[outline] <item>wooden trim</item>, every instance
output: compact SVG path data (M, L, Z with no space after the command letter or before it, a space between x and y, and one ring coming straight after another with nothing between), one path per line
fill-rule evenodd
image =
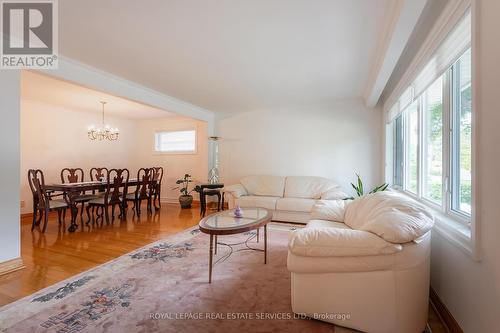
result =
M450 333L463 333L463 331L453 316L439 297L432 287L430 289L430 303L439 317L441 321L446 327Z
M13 259L3 262L0 263L0 275L2 275L16 271L25 268L23 262L21 257Z

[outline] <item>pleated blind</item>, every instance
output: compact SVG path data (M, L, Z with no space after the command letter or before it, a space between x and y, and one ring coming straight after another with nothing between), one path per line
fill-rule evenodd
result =
M400 97L387 111L386 122L391 122L413 102L417 98L440 76L453 65L466 50L471 47L471 11L469 9L461 20L455 26L436 50L430 59L406 90L402 93Z

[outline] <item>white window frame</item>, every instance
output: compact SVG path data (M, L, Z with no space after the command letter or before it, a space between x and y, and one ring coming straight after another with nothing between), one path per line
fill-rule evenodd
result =
M417 103L418 130L419 134L417 152L417 193L414 193L408 189L407 185L409 181L409 168L408 164L409 156L408 148L410 131L409 120L409 105L403 112L403 130L405 134L403 148L404 152L403 183L402 189L398 188L402 192L418 200L437 211L453 219L467 227L470 227L472 216L453 209L452 206L452 188L451 183L454 170L452 160L452 151L451 146L453 133L452 130L453 114L452 91L453 87L452 80L452 72L456 69L457 61L452 67L443 74L443 157L442 182L443 200L441 205L429 199L425 198L423 193L424 185L424 152L426 141L425 133L424 106L425 90L422 94L415 98L413 103Z
M442 210L435 210L429 205L429 209L435 213L435 222L434 231L476 261L481 261L480 235L481 216L478 204L481 200L478 188L478 181L480 176L477 172L478 159L477 144L477 129L476 125L481 115L481 110L477 101L477 81L476 77L477 59L476 55L477 45L477 32L476 25L478 9L476 0L459 0L447 4L441 16L434 26L429 35L422 44L420 49L408 66L402 78L385 102L384 107L388 121L392 120L401 110L399 100L409 86L413 86L415 81L426 66L438 52L447 51L442 47L444 41L452 34L458 37L456 28L470 12L469 17L471 28L469 43L472 59L471 67L472 95L472 132L471 179L472 183L471 192L472 197L471 208L471 217L465 222L461 217ZM445 132L443 145L449 144L449 134ZM387 171L392 168L386 168L386 180L392 180L392 175ZM386 155L386 163L392 162L390 158ZM450 152L450 148L445 146L445 153ZM450 45L456 50L460 45ZM443 168L449 168L452 166L443 164ZM444 96L443 104L449 99ZM446 179L445 186L449 183L450 179ZM401 192L406 193L401 189L394 189ZM466 37L462 29L462 36ZM387 154L393 150L386 150ZM393 149L389 145L387 149Z
M392 156L390 161L391 165L391 177L386 181L389 183L393 183L392 187L399 190L403 190L404 178L404 173L405 163L404 165L405 157L405 129L404 116L405 115L401 114L394 119L393 125L391 129ZM396 121L397 119L401 119L401 146L402 144L401 151L402 154L401 159L401 165L395 165L398 161L396 157L397 153L397 138L398 140ZM401 184L395 185L394 181L399 168L401 173Z
M403 163L403 186L393 188L403 193L426 205L434 212L437 220L436 228L451 241L458 245L477 260L480 258L475 243L471 243L475 232L473 227L475 204L475 138L475 130L473 125L472 134L472 208L473 212L469 215L453 209L452 202L453 198L452 179L453 172L456 172L452 163L454 126L454 98L458 98L453 91L453 72L457 70L458 59L443 75L443 167L442 171L443 181L443 200L442 206L424 197L423 192L424 171L423 166L425 137L424 106L425 91L420 95L414 98L414 103L417 103L419 139L418 143L417 190L416 194L407 189L408 176L408 159L409 111L409 106L402 112L403 118L403 151L404 156ZM473 113L473 119L475 116L475 104L474 85L472 81L473 95L472 103Z
M164 130L157 130L154 132L153 141L153 154L156 155L184 155L197 154L198 150L198 132L196 128L184 128L186 129ZM194 150L171 151L165 151L157 150L157 136L163 133L188 132L186 131L193 131L195 134Z
M405 193L414 198L418 198L421 191L420 177L421 169L421 161L420 163L421 155L421 114L420 99L416 99L416 101L412 102L403 112L403 156L404 154L403 163L403 181L402 188ZM409 151L408 146L410 141L409 139L410 133L409 108L415 103L417 103L417 130L418 134L417 149L417 183L416 194L408 189L407 185L409 182L409 163L408 165L409 157Z

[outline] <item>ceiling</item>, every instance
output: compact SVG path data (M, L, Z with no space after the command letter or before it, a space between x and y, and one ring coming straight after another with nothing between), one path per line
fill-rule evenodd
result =
M23 100L30 100L49 104L75 110L93 112L101 111L101 106L100 101L107 101L105 108L106 114L117 117L122 117L132 119L145 119L167 117L175 114L129 100L104 93L61 80L55 79L45 75L27 71L23 71L21 83L21 96Z
M176 0L122 1L118 0L59 1L59 50L62 55L138 83L158 91L215 112L237 112L268 108L331 102L335 100L361 97L377 54L377 48L393 7L397 0L219 0L215 1L197 0L188 1Z

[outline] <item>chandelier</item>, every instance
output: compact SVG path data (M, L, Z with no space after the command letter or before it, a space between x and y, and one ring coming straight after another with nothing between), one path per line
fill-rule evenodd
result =
M119 136L119 129L110 127L109 125L105 124L104 117L104 110L106 102L101 100L102 108L102 124L99 128L94 125L91 125L88 130L88 138L91 140L97 140L101 141L105 139L111 141L117 140Z

